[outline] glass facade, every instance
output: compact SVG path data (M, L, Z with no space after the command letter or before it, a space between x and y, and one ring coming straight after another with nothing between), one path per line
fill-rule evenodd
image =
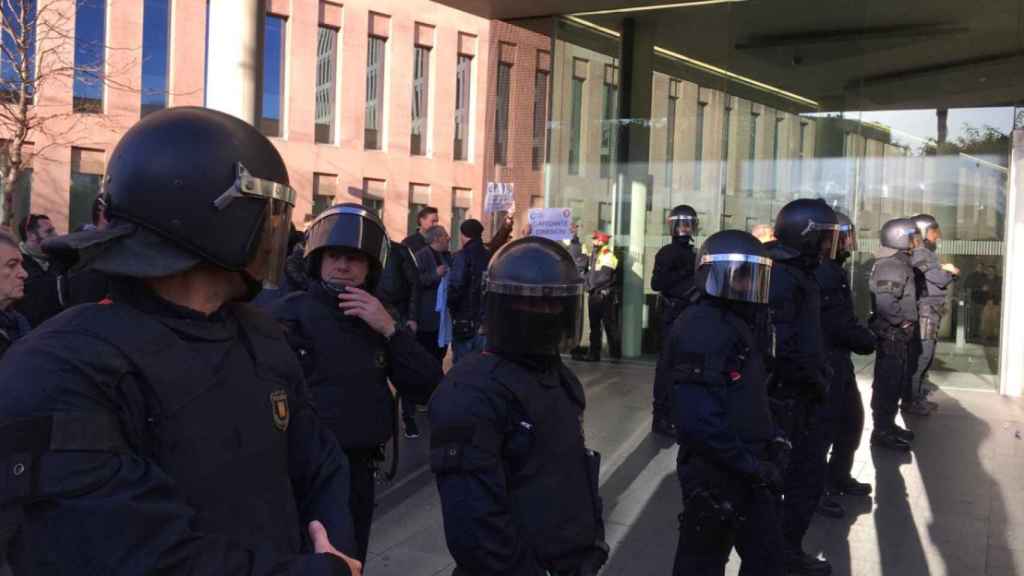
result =
M168 79L169 71L170 0L145 0L143 8L143 25L141 111L142 116L167 106Z
M268 15L265 20L263 59L263 74L260 129L265 135L278 137L282 136L283 112L282 100L284 84L285 62L285 43L286 19L280 16Z
M753 230L758 224L771 226L780 207L797 198L819 197L851 217L859 234L859 248L848 268L859 316L866 321L872 305L867 283L877 250L879 229L889 219L927 213L939 219L944 235L937 251L942 262L957 265L962 275L949 291L934 374L972 373L969 386L997 387L1006 198L1009 181L1010 135L1018 112L1011 107L952 107L946 112L935 107L877 104L866 87L849 87L853 94L826 102L815 101L781 87L728 71L739 49L725 39L699 49L715 58L713 66L655 44L648 102L633 103L628 118L617 109L628 86L620 85L622 38L609 15L592 26L578 18L561 19L554 27L549 161L545 167L545 204L571 208L585 246L593 231L611 232L622 271L623 306L620 311L625 355L654 357L660 347L658 296L649 288L655 255L670 239L665 221L671 207L684 203L694 206L702 220L699 241L721 229ZM620 162L618 139L645 134L649 149L628 151L629 163ZM633 82L647 82L647 76L633 76Z
M368 150L378 150L382 149L385 104L384 99L385 63L387 39L372 36L369 38L366 75L366 99L364 147Z
M414 65L411 125L411 133L410 150L412 155L427 156L428 142L429 82L430 54L431 48L417 45L414 50L413 67Z
M458 57L456 73L456 101L454 119L454 160L469 160L469 142L472 66L473 60L472 56L461 54Z
M315 87L315 143L333 144L335 140L336 124L335 120L336 116L338 52L338 45L339 29L320 25L318 29Z
M73 93L73 108L76 113L99 113L103 112L104 92L106 33L106 2L102 0L76 0L75 5L74 70Z

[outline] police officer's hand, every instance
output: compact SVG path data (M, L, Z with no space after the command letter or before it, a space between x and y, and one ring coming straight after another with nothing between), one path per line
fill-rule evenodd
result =
M779 469L774 463L762 461L759 462L756 474L756 482L758 486L764 487L777 494L781 494L784 486L784 481L781 473Z
M328 537L325 527L318 521L313 521L308 526L309 535L313 543L315 552L319 554L330 554L338 557L345 561L348 566L350 571L353 576L361 576L362 572L362 563L345 555L333 547Z
M418 324L416 321L412 320L408 320L406 323L406 327L407 327L414 333L416 333L418 329Z
M339 307L343 310L346 316L354 316L364 321L369 327L387 338L391 337L396 330L396 323L379 300L371 294L358 288L348 287L337 297L340 301Z
M946 271L955 276L960 276L960 269L956 266L951 263L947 263L942 266L942 269Z

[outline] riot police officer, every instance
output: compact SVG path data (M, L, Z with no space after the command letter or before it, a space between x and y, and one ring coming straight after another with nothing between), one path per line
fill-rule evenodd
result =
M569 351L578 339L579 305L583 287L570 254L557 242L533 236L508 243L493 256L486 279L487 352L459 363L450 370L430 403L431 437L431 463L440 495L447 543L460 576L511 575L521 576L568 575L595 575L607 558L598 482L599 455L586 449L582 426L585 398L579 379L562 363L560 353Z
M699 221L696 211L688 205L679 205L672 210L668 218L672 242L660 249L656 256L651 283L652 289L660 293L662 304L661 331L663 342L667 340L672 324L692 297L695 256L691 238L698 233ZM670 368L664 364L660 357L654 381L653 416L653 432L675 438L676 433L672 417L670 377L667 373Z
M765 320L773 265L759 241L747 232L731 230L714 234L702 244L695 284L701 295L684 310L673 326L663 353L671 369L675 412L680 444L677 467L684 503L674 569L675 576L721 575L734 545L742 560L742 574L782 576L785 570L778 504L787 443L780 435L769 408L765 359L770 331Z
M912 265L917 269L919 325L920 337L920 349L912 379L912 389L913 399L908 411L913 414L926 415L930 413L931 407L926 400L927 392L924 385L927 380L927 375L934 359L938 338L938 331L946 310L946 295L950 285L959 277L960 271L954 264L941 264L936 253L938 243L942 235L938 221L932 215L921 214L913 218L921 235L922 244L912 251Z
M869 286L872 296L873 315L869 325L878 338L871 405L874 427L871 438L871 445L903 451L909 450L914 434L898 426L895 421L899 402L912 377L912 340L917 334L918 310L915 275L910 253L922 242L915 221L908 219L895 219L887 222L880 231L881 250L871 272Z
M317 409L350 461L352 494L349 500L355 526L358 560L365 560L374 508L373 460L378 446L391 439L395 409L389 379L401 395L419 403L426 403L443 374L440 361L418 344L412 332L398 323L374 295L392 247L384 228L376 216L357 204L340 204L322 213L307 229L306 256L310 288L306 291L293 293L280 301L272 310L300 362Z
M821 315L825 341L826 357L833 374L828 396L828 420L831 426L828 440L832 447L828 467L827 485L829 494L867 495L871 493L872 485L856 481L851 475L855 452L860 443L864 421L863 403L857 386L851 352L861 355L872 354L875 349L875 338L873 333L857 320L847 273L843 266L857 248L855 230L849 218L844 213L836 212L840 228L838 251L834 259L825 257L814 273L821 291ZM828 498L818 510L833 516L841 516L844 512L839 503Z
M827 451L824 403L828 379L823 346L819 287L814 276L823 254L834 257L838 239L838 220L830 207L821 199L798 199L784 206L776 218L775 235L777 240L765 245L773 261L770 305L775 333L774 384L771 392L776 401L780 423L793 445L793 453L785 475L785 497L783 513L783 529L787 569L794 574L829 574L832 568L827 561L803 552L802 541L825 488L826 456Z
M109 574L357 574L360 566L337 550L353 554L354 538L348 505L349 471L344 454L312 409L299 366L275 322L243 302L253 296L264 282L272 288L282 275L293 198L284 161L265 136L239 119L209 109L181 107L149 114L125 134L111 155L105 178L109 227L63 237L45 247L54 257L73 258L111 277L111 299L67 310L15 345L0 367L0 419L8 423L0 434L0 468L7 477L0 485L0 516L20 521L8 551L14 573Z

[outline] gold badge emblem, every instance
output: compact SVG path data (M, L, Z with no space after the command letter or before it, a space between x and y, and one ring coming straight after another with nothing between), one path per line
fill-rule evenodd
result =
M272 412L274 424L280 431L285 431L289 425L290 416L287 391L280 389L270 393L270 399L272 407Z

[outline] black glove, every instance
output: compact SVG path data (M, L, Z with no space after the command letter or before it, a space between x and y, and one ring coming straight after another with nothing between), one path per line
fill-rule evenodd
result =
M574 576L596 576L608 559L610 547L604 542L599 540L594 546L580 564L579 568L575 571Z
M757 487L763 487L776 494L780 494L783 492L784 482L782 475L778 467L772 462L761 461L758 465L755 482Z
M782 474L786 471L789 464L792 445L789 440L779 435L768 444L768 458L778 469Z

